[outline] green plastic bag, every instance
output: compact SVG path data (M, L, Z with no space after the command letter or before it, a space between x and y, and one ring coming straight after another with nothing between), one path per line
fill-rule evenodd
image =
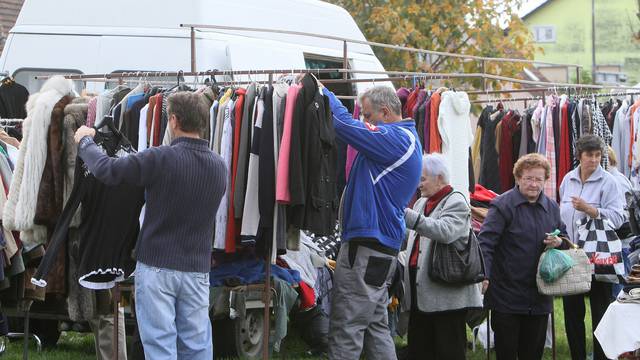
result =
M553 283L561 277L574 265L573 261L570 256L559 250L555 249L548 249L545 253L541 263L539 271L541 277L545 283Z

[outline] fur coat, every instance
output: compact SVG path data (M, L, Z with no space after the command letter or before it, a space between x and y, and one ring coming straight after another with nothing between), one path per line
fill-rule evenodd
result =
M71 194L74 185L74 181L77 151L77 145L75 142L74 136L77 129L85 124L87 120L89 98L83 97L78 97L72 101L72 103L66 106L64 110L65 115L64 119L63 138L63 153L62 164L64 173L63 198L63 204L67 203ZM70 224L71 227L76 227L80 225L80 206Z
M46 81L40 91L30 96L26 104L27 112L27 117L23 123L23 139L3 215L3 225L8 229L21 231L21 239L26 252L45 242L47 237L47 231L46 227L34 224L34 219L41 179L47 157L47 136L51 119L52 111L56 103L63 97L72 93L73 89L73 82L60 76L55 76Z

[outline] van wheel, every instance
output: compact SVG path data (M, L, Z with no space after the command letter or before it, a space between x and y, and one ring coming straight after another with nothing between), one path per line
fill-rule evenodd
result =
M264 309L247 309L245 318L241 318L235 319L235 339L237 355L241 358L254 359L259 359L261 355L264 338Z

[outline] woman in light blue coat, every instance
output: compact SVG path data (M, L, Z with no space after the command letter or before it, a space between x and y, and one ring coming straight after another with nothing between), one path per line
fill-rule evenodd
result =
M588 216L592 218L602 217L608 219L616 230L624 223L624 204L615 178L601 166L602 153L607 150L602 140L594 135L585 135L578 140L576 146L576 156L580 163L578 167L567 174L560 185L560 196L561 200L560 209L562 219L566 226L569 237L572 242L577 243L578 238L577 222ZM584 294L563 297L565 325L569 344L573 360L586 358L585 324L584 326L585 309ZM613 300L611 283L593 281L589 295L592 317L592 329L596 328L608 306ZM607 359L600 345L594 335L594 360Z

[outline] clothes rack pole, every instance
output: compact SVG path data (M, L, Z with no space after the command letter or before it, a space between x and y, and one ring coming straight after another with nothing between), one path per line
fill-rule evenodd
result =
M119 360L119 306L121 291L120 293L120 288L118 283L116 281L113 294L114 310L114 319L113 342L113 352L115 360Z
M198 76L239 75L259 75L290 74L304 74L309 73L313 74L328 73L338 73L347 72L353 74L404 76L422 77L430 79L485 79L520 84L551 87L561 87L585 89L606 89L610 87L598 85L545 82L519 79L490 74L478 73L435 73L413 72L391 71L380 71L345 69L275 69L271 70L220 70L197 72L144 72L145 76L150 77L171 77L180 74L191 77ZM78 80L124 78L133 78L142 76L140 72L131 72L129 73L122 73L70 75L65 75L65 79ZM345 82L365 81L361 79L341 79ZM36 76L35 79L47 79L51 76ZM638 89L636 88L619 86L618 89ZM385 82L386 78L376 78L375 81Z
M476 100L471 101L471 103L475 103L479 104L483 103L502 102L508 102L527 101L536 100L541 98L541 96L532 96L530 97L503 98L486 99ZM631 92L627 93L609 93L589 94L574 96L578 98L593 97L618 97L632 95L640 95L640 92Z
M31 305L33 304L33 300L26 300L25 302L24 317L24 326L23 353L23 360L28 360L29 346L29 327L30 317L29 319Z
M219 30L252 32L273 33L300 36L339 41L345 43L350 43L390 49L448 57L453 57L457 58L481 61L535 64L568 67L582 68L583 66L578 64L556 63L516 58L509 58L487 57L446 52L422 49L384 43L361 40L321 34L279 29L243 27L218 25L198 24L180 24L181 28Z
M264 316L263 323L263 329L262 360L269 360L270 326L270 314L271 292L271 246L265 241L265 247L266 251L265 258L265 277L263 293L264 310L263 315ZM273 75L270 73L268 80L270 87L273 82ZM276 231L275 226L272 231Z

